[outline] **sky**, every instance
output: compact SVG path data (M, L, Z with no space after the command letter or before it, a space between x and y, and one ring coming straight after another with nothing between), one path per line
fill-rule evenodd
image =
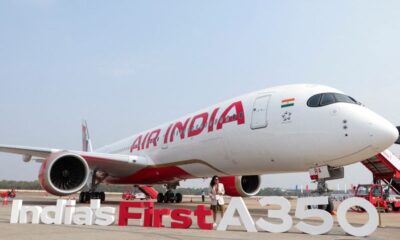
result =
M307 83L323 84L337 88L352 96L396 125L400 125L399 93L400 85L400 1L341 0L331 1L163 1L80 1L34 0L9 1L1 0L0 8L0 144L8 144L81 150L81 120L88 120L93 146L97 148L210 105L255 90L284 84ZM33 180L37 178L40 165L36 163L24 163L19 156L0 154L0 179ZM293 188L297 185L310 183L307 173L263 176L263 187ZM360 163L346 168L345 179L332 183L331 187L371 182L371 175ZM208 182L201 180L183 181L182 186L205 186ZM396 154L400 155L399 148L392 147Z

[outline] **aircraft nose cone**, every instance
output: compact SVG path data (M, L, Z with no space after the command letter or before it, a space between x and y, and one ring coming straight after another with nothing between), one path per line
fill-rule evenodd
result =
M383 119L381 120L373 123L372 128L372 136L374 140L374 147L377 148L381 149L382 151L386 149L395 143L399 137L399 133L398 129L389 122Z

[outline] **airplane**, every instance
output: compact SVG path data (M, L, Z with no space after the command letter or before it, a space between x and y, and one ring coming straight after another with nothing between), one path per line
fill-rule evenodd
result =
M260 190L261 174L301 172L309 171L311 176L320 174L321 187L325 188L324 181L343 177L343 166L362 161L383 151L399 140L399 131L395 126L351 97L336 89L328 86L308 84L292 84L264 89L230 99L137 134L93 151L86 122L83 123L83 147L82 151L4 145L0 145L0 152L4 152L23 155L23 161L28 162L34 159L42 164L38 178L43 189L56 196L64 196L74 194L80 191L79 202L86 202L94 198L105 200L105 192L97 192L96 188L101 183L143 186L144 191L152 192L152 185L165 185L168 191L156 194L158 202L182 202L182 194L174 192L180 181L188 179L205 178L217 175L225 186L227 195L249 197L257 194ZM87 185L90 191L82 191Z

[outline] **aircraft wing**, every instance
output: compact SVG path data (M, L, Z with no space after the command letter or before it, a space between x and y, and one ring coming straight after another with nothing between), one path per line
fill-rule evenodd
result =
M23 155L26 156L31 156L42 158L46 158L51 154L59 151L61 151L57 149L39 148L30 147L18 146L4 145L0 145L0 152L10 153Z
M111 154L103 153L91 152L77 151L43 148L28 147L22 146L0 145L0 152L16 154L22 155L25 162L30 162L34 157L37 162L42 162L51 155L58 153L69 154L73 154L78 155L85 159L91 169L96 169L103 172L115 177L120 177L127 176L149 165L149 160L147 157L134 155Z

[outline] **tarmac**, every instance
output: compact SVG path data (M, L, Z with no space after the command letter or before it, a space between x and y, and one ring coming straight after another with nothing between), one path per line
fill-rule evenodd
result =
M340 240L357 239L361 238L351 236L345 233L338 224L334 215L335 222L332 229L328 234L315 236L302 233L292 227L289 232L276 234L260 231L256 233L249 233L245 231L244 227L230 227L227 231L205 230L198 229L197 224L194 223L190 229L173 229L169 227L170 223L169 218L164 219L165 228L150 228L142 227L139 221L135 220L129 220L128 226L122 227L117 225L105 226L52 225L16 224L10 224L11 208L11 202L4 207L0 201L0 239L10 239L14 240L25 239L37 240L50 239L94 239L99 240L104 239L133 240L138 239L142 240L153 239L183 239L187 240L196 239L250 239L254 240L261 239L277 240L288 239L336 239ZM381 239L400 239L400 212L381 213L382 225L371 235L362 239L378 240ZM58 198L54 196L48 195L43 192L17 192L17 199L24 200L24 205L37 206L46 206L55 205ZM176 204L155 203L156 208L186 208L194 210L198 204L202 204L200 196L185 196L182 203ZM257 197L246 198L245 202L254 220L256 220L261 217L272 222L275 220L266 218L267 210L259 206ZM365 223L369 217L365 213L347 212L347 218L350 223L355 225ZM107 194L107 202L101 206L108 206L114 207L118 209L122 194ZM292 207L290 214L293 218L293 222L293 226L299 221L293 217L295 209L296 203L296 199L290 199ZM312 219L306 222L317 225L321 222L317 219ZM88 204L78 204L78 206L88 206ZM118 210L115 218L118 219ZM211 222L212 218L206 219ZM207 200L204 204L208 205ZM337 201L335 205L340 204Z

